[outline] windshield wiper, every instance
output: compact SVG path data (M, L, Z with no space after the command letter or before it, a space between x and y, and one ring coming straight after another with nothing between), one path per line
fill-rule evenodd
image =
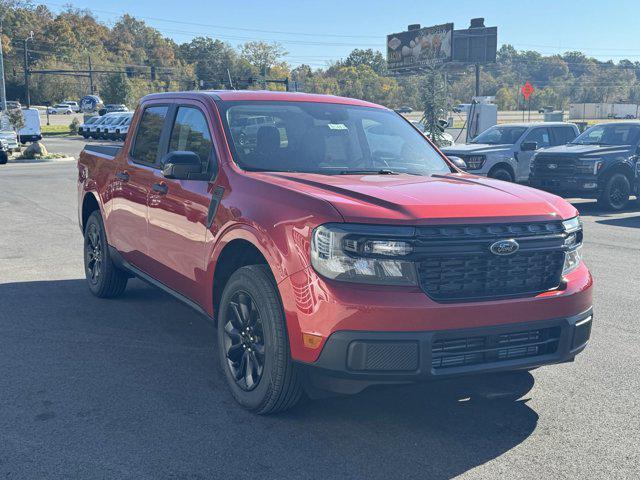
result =
M352 175L362 174L366 174L389 175L397 175L400 173L389 169L380 169L378 170L343 170L338 173L340 175L347 175L354 174Z

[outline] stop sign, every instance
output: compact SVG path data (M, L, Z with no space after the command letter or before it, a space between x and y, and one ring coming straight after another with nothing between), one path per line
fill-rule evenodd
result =
M523 95L526 100L529 100L530 96L534 93L535 89L534 88L529 81L526 81L525 85L522 87L521 91Z

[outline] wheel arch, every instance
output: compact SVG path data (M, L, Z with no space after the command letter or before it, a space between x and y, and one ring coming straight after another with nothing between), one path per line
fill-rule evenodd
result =
M492 166L489 171L487 175L489 177L491 177L491 174L496 170L500 168L502 168L508 171L514 180L515 181L516 180L516 176L515 171L512 165L511 166L508 162L502 161L500 161L500 162Z
M631 191L632 193L636 192L635 183L635 173L630 165L620 162L622 163L617 163L605 169L601 174L601 180L603 184L613 175L617 173L623 173L627 178L631 187Z
M102 211L101 206L96 193L90 191L86 192L83 198L81 212L81 228L83 232L87 221L89 217L94 211L99 210L102 216Z

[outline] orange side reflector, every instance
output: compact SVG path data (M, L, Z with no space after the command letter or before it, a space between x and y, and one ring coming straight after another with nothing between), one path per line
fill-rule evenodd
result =
M305 333L303 333L303 342L304 346L308 348L315 349L319 347L322 342L322 338L321 336Z

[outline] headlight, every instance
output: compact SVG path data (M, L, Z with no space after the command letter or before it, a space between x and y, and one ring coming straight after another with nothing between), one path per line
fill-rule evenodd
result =
M413 246L408 240L413 234L414 229L410 227L396 227L337 224L325 224L314 229L311 246L311 262L315 270L321 275L330 279L349 282L385 285L418 285L414 263L405 258L413 252Z
M597 175L603 165L602 159L598 158L579 158L576 165L578 173L589 174Z
M477 170L481 169L485 162L486 158L484 155L471 155L467 157L466 156L465 161L469 170Z
M567 235L563 244L569 249L565 253L565 258L562 275L566 275L576 269L580 265L582 258L582 241L583 237L582 228L582 224L578 216L562 222L563 224L564 230Z

